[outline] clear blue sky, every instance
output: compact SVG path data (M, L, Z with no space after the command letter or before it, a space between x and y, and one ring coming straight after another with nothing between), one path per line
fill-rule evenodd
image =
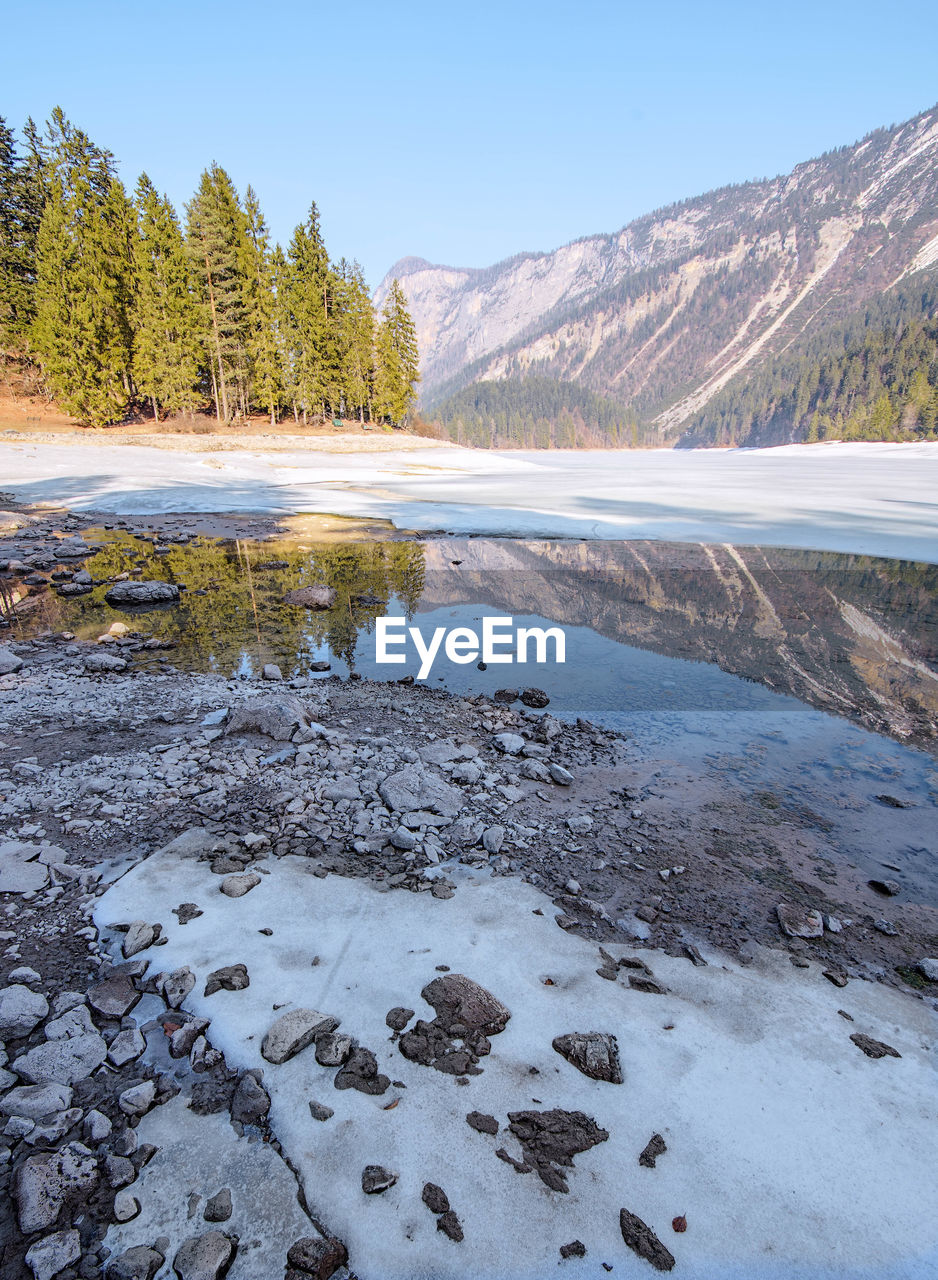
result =
M359 258L372 286L399 257L412 254L443 263L482 267L521 250L546 250L595 231L612 231L657 206L727 183L786 171L800 161L930 107L938 100L938 5L911 0L756 4L583 0L564 3L355 0L176 2L20 0L5 7L0 112L16 128L30 115L43 121L55 105L117 156L130 187L143 168L180 208L213 158L228 169L239 188L254 184L275 237L285 242L315 198L330 254Z

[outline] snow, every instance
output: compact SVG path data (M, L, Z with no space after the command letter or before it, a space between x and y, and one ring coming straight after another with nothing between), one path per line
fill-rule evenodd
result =
M590 1252L564 1263L565 1275L599 1278L602 1260L614 1265L616 1275L644 1277L648 1266L626 1250L617 1225L622 1206L643 1218L673 1252L685 1280L916 1280L938 1273L938 1185L932 1175L936 1140L936 1014L924 1001L858 980L837 991L815 967L793 971L784 952L760 952L747 968L706 951L709 968L651 951L640 952L670 994L652 996L597 977L597 946L558 929L550 901L524 882L446 867L458 887L453 899L379 890L360 880L315 877L304 859L266 860L261 884L241 899L226 899L208 865L169 848L134 868L108 890L95 909L99 928L138 917L161 922L169 942L149 955L153 970L190 964L199 979L186 1007L213 1020L207 1035L234 1067L263 1068L274 1131L301 1178L313 1214L349 1244L351 1264L362 1280L458 1280L470 1276L541 1280L559 1263L558 1246L579 1237ZM483 984L509 1007L513 1016L469 1086L405 1059L390 1040L384 1014L399 1004L433 1016L418 994L443 963ZM551 1192L532 1174L521 1176L494 1155L498 1145L520 1154L511 1135L479 1135L464 1122L470 1109L494 1114L504 1130L509 1109L583 1109L611 1133L608 1141L576 1157L568 1195ZM330 1013L378 1057L379 1069L401 1084L379 1098L333 1089L333 1070L318 1067L311 1047L279 1067L262 1061L259 1048L270 1023L293 1004ZM621 1087L587 1079L550 1048L554 1035L596 1029L618 1037L625 1080ZM419 1196L426 1180L442 1185L466 1232L462 1245L444 1238ZM250 988L201 998L207 973L236 961L248 965ZM365 1164L387 1164L401 1177L384 1195L364 1196L359 1182ZM856 1031L893 1044L903 1057L870 1061L848 1039ZM669 1146L653 1171L638 1165L638 1155L655 1131ZM184 900L198 903L204 914L181 928L170 910ZM308 1112L310 1098L335 1109L334 1118L318 1123ZM672 1234L671 1219L686 1214L687 1234Z
M301 453L183 453L138 446L18 444L0 444L0 484L20 501L129 514L230 511L335 513L388 519L401 528L458 532L599 538L637 538L791 546L938 562L938 521L934 495L938 482L938 443L794 445L765 450L524 452L494 452L449 448L345 455L310 449Z

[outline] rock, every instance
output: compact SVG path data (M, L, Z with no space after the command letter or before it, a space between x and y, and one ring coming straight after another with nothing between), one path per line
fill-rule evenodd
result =
M382 799L389 809L402 813L423 810L453 818L465 804L465 798L462 792L437 774L415 765L407 765L381 782L378 789Z
M298 1240L290 1247L287 1256L288 1264L314 1280L331 1280L337 1270L349 1260L346 1246L339 1239L324 1237L306 1237Z
M353 1051L334 1079L334 1088L341 1090L352 1088L373 1096L381 1096L390 1085L389 1077L378 1072L375 1055L368 1049L358 1046Z
M160 926L150 924L144 921L134 921L129 926L124 937L122 948L122 953L125 958L129 958L152 945L161 932Z
M91 987L87 994L88 1004L104 1017L118 1019L127 1015L135 1006L141 997L129 976L119 974L107 978Z
M496 1034L502 1031L511 1017L510 1011L491 993L468 977L457 973L450 973L434 979L424 987L421 993L423 999L434 1008L438 1019L446 1030L450 1031L455 1023L474 1031L479 1031L489 1035Z
M396 848L403 851L408 851L414 849L417 843L417 838L415 834L400 824L390 836L390 843Z
M0 841L0 893L28 893L45 887L49 879L49 871L44 859L39 859L41 847L27 842L12 840Z
M640 1218L623 1208L620 1212L620 1227L623 1239L629 1248L659 1271L670 1271L675 1265L674 1257L653 1232Z
M367 1195L382 1194L395 1184L398 1180L398 1174L379 1165L367 1165L363 1171L361 1181L363 1190Z
M48 1013L49 1009L48 1003L44 996L21 984L15 983L0 990L0 1040L17 1039L28 1035Z
M117 1222L125 1222L133 1219L140 1213L140 1203L132 1193L126 1189L121 1189L116 1193L113 1203L113 1213Z
M230 1111L232 1119L243 1124L257 1125L267 1116L270 1106L270 1098L263 1086L251 1073L245 1073L239 1081L231 1100Z
M179 1009L195 986L195 975L187 965L182 967L164 976L161 985L163 997L170 1009Z
M204 914L202 910L195 903L182 903L178 908L174 908L172 913L176 915L180 925L185 925Z
M122 1030L114 1039L108 1048L107 1058L115 1067L120 1068L137 1059L145 1051L146 1043L144 1036L138 1028Z
M262 671L262 679L269 681L283 681L283 676L280 667L276 664L272 663L268 663L263 666Z
M208 975L204 992L205 998L221 990L225 990L234 992L243 990L249 987L250 981L246 966L240 963L221 968Z
M432 1213L439 1214L449 1211L450 1205L447 1195L438 1185L428 1181L423 1187L422 1200Z
M262 1045L262 1056L268 1061L278 1065L290 1059L311 1043L319 1034L336 1030L340 1021L332 1016L323 1014L311 1009L300 1008L288 1011L275 1021L267 1032Z
M513 756L521 753L525 744L525 740L520 735L509 732L504 732L493 737L493 744L498 751L504 754Z
M482 840L483 848L491 855L497 855L501 849L504 842L505 834L505 828L501 825L494 825L483 830Z
M29 966L18 966L10 971L8 975L8 981L12 984L24 984L30 986L40 985L42 981L41 975L36 970Z
M47 1022L43 1032L48 1040L54 1040L68 1038L82 1034L96 1033L97 1029L91 1018L90 1012L86 1005L82 1003L66 1011L62 1015Z
M901 891L901 886L897 881L889 879L871 879L866 883L878 893L883 896L897 896Z
M131 1160L124 1156L110 1154L105 1157L105 1173L110 1187L115 1189L127 1186L136 1179L136 1170Z
M174 584L158 581L149 581L139 582L127 580L113 584L104 595L106 602L114 606L133 606L172 603L178 602L180 598L179 588Z
M919 973L929 981L934 982L938 982L938 959L934 958L924 958L919 960L916 966Z
M125 660L101 651L94 651L86 654L83 659L83 664L86 670L93 673L116 673L126 671L128 664Z
M499 1128L499 1123L495 1117L478 1111L474 1111L466 1114L466 1120L469 1125L478 1132L488 1134L493 1136L498 1134Z
M13 1067L21 1077L34 1084L42 1084L55 1081L65 1085L71 1085L87 1078L105 1059L108 1047L104 1039L95 1032L47 1042L34 1048L14 1062Z
M121 1110L126 1114L133 1117L144 1115L150 1110L154 1103L156 1095L156 1085L151 1079L135 1086L130 1087L119 1094L118 1103Z
M71 1143L59 1150L28 1157L16 1171L14 1193L20 1230L25 1234L44 1230L53 1225L66 1202L89 1196L98 1179L97 1163L87 1148L77 1143Z
M521 700L523 704L531 708L538 709L542 709L549 705L550 699L544 691L534 687L530 687L523 690L521 694Z
M135 1246L108 1260L105 1271L105 1280L152 1280L166 1260L164 1254L156 1249L145 1246Z
M450 1209L440 1215L437 1221L437 1230L446 1235L455 1242L461 1242L464 1238L464 1234L460 1221L455 1212Z
M182 1059L190 1054L196 1042L210 1026L210 1020L203 1018L192 1017L171 1034L169 1046L170 1056L175 1059Z
M232 1201L230 1188L223 1188L208 1200L203 1215L204 1220L210 1222L223 1222L228 1220L232 1213Z
M314 1100L310 1100L309 1105L310 1114L312 1118L320 1122L325 1122L335 1115L334 1109L328 1107Z
M333 588L323 584L317 584L288 591L284 598L285 603L315 610L327 610L333 607L337 598L337 592Z
M336 1033L330 1032L317 1036L316 1041L315 1058L319 1065L330 1067L336 1067L344 1065L349 1059L352 1053L354 1043L351 1037L343 1033Z
M563 1259L574 1257L585 1257L587 1252L585 1245L580 1240L575 1240L567 1244L560 1246L559 1251Z
M845 987L848 983L848 977L844 972L831 968L823 970L823 976L834 985L840 988Z
M556 1037L552 1042L552 1048L589 1078L621 1085L622 1079L617 1041L613 1034L591 1032L587 1033L572 1033Z
M822 915L817 910L794 906L782 903L775 907L780 927L785 934L790 937L810 939L823 937L824 929Z
M562 1170L573 1166L573 1157L608 1139L609 1132L599 1127L593 1119L582 1112L555 1109L541 1112L527 1111L509 1113L509 1129L522 1146L525 1165L536 1171L541 1179L550 1189L565 1193L569 1191L566 1176Z
M414 1016L414 1010L398 1006L390 1010L386 1016L385 1020L388 1027L393 1031L398 1032L402 1031Z
M656 1159L668 1151L663 1137L655 1132L638 1157L638 1163L643 1167L656 1168Z
M230 1237L219 1231L211 1231L200 1236L187 1239L178 1250L173 1261L174 1271L179 1280L219 1280L226 1273L235 1253L235 1244Z
M68 1109L71 1105L72 1089L67 1085L55 1082L35 1085L19 1086L12 1089L0 1100L0 1113L9 1116L21 1116L37 1122L48 1116Z
M548 767L551 779L558 785L565 786L569 786L573 784L574 780L573 774L565 768L555 763L550 763Z
M297 730L308 728L309 721L305 708L298 699L286 695L231 708L225 728L225 735L255 733L279 741L289 741Z
M85 1116L83 1124L83 1133L86 1140L93 1143L99 1143L105 1141L110 1135L112 1131L112 1125L110 1119L103 1113L96 1109L92 1109Z
M219 886L221 893L230 898L240 898L261 883L261 877L253 872L248 874L232 875L225 877Z
M898 936L899 931L893 923L884 919L876 919L873 924L873 928L885 936L892 937Z
M850 1036L850 1040L867 1056L873 1059L878 1059L888 1056L896 1058L901 1058L900 1054L891 1046L861 1033L855 1033Z
M72 1263L81 1257L81 1246L79 1232L73 1229L59 1231L32 1244L25 1256L26 1264L30 1267L35 1280L51 1280Z
M16 673L22 668L23 664L22 660L18 657L8 648L4 646L0 646L0 675L6 675Z

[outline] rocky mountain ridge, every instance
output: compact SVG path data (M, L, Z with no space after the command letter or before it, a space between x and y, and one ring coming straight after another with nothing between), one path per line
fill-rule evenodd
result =
M719 189L639 218L613 234L589 236L548 253L523 253L481 271L433 265L413 256L396 263L375 295L380 304L392 278L400 278L416 324L422 359L424 404L431 409L460 388L479 381L546 377L579 385L615 401L667 439L677 439L699 411L735 377L784 351L793 341L837 323L917 273L933 271L938 256L938 107L900 125L875 131L859 142L799 165L788 175Z

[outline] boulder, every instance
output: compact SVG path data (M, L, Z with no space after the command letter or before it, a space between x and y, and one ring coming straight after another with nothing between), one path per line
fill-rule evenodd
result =
M101 651L93 651L84 656L83 663L86 670L93 673L117 673L126 671L128 664L125 660Z
M72 1085L88 1078L105 1059L107 1052L107 1043L97 1032L83 1034L47 1042L34 1048L14 1061L13 1068L21 1077L34 1084L56 1082L66 1085Z
M240 898L261 883L261 877L253 873L226 876L219 886L221 893L230 898Z
M79 1233L76 1229L61 1230L32 1244L25 1256L26 1263L32 1271L34 1280L51 1280L81 1256L81 1246Z
M305 708L296 698L284 696L246 704L231 708L225 727L226 735L255 733L279 741L289 741L297 730L308 728L309 721Z
M921 975L931 982L938 982L938 959L934 958L923 958L917 962L916 968Z
M152 1108L156 1095L156 1086L153 1080L149 1080L125 1090L118 1096L118 1105L123 1113L132 1117L137 1117L145 1114Z
M221 990L236 992L248 988L250 984L249 974L245 965L240 963L224 967L209 973L203 995L207 997Z
M105 594L105 601L114 606L134 606L176 603L180 600L179 586L161 581L145 581L141 582L126 580L112 585Z
M168 1006L172 1009L179 1009L187 997L194 988L196 980L193 971L187 966L183 966L163 977L161 986L163 996Z
M288 591L284 597L285 603L315 610L326 610L332 608L337 598L337 592L332 588L324 584L318 584L299 588Z
M778 905L776 909L778 921L783 933L790 937L809 939L822 937L824 932L823 918L819 911L782 903Z
M441 1026L448 1031L458 1024L468 1030L493 1035L502 1031L511 1017L510 1011L490 992L463 974L449 973L434 979L424 987L421 993L424 1000L434 1008Z
M0 893L28 893L45 887L49 879L49 873L45 858L39 858L42 851L39 845L13 840L0 841Z
M122 946L122 953L125 958L129 958L152 945L161 932L160 926L150 924L144 921L134 921L129 926L125 934Z
M671 1271L676 1263L674 1257L656 1235L640 1218L624 1208L620 1211L620 1228L624 1241L629 1248L659 1271Z
M208 1200L203 1215L204 1220L210 1222L223 1222L228 1220L232 1213L232 1200L230 1188L223 1188Z
M117 1019L126 1016L135 1006L141 997L128 975L116 974L92 986L87 993L88 1004L104 1017Z
M330 1280L339 1268L345 1265L348 1259L347 1249L341 1241L335 1238L321 1237L306 1237L298 1240L290 1247L287 1256L288 1264L313 1280Z
M163 1253L154 1248L146 1246L135 1246L108 1260L105 1272L105 1280L152 1280L166 1261Z
M493 743L496 749L500 752L507 755L519 755L523 749L525 741L520 735L509 732L505 732L497 735L493 738Z
M25 1234L44 1230L53 1225L66 1202L88 1197L98 1180L97 1162L87 1148L78 1143L70 1143L62 1149L28 1157L18 1168L15 1179L14 1193L20 1230Z
M618 1084L622 1084L622 1078L617 1041L613 1034L591 1032L587 1033L572 1033L556 1037L552 1042L553 1049L561 1055L585 1075L593 1079Z
M236 1244L229 1236L219 1231L211 1231L197 1237L192 1237L183 1242L172 1261L177 1280L219 1280L227 1272L236 1250Z
M66 1110L71 1106L72 1090L69 1086L54 1082L38 1085L19 1086L10 1090L0 1101L0 1113L9 1116L22 1116L37 1122L54 1113Z
M389 776L379 786L379 794L389 809L402 813L423 810L452 818L461 810L465 802L463 793L435 773L411 764Z
M232 1119L242 1124L259 1124L269 1112L270 1099L265 1089L251 1073L245 1073L238 1083L231 1101L230 1112Z
M262 1056L268 1061L278 1065L288 1060L312 1043L319 1034L336 1030L339 1024L337 1018L304 1008L289 1011L276 1020L267 1032L262 1045Z
M8 648L4 646L0 646L0 675L4 675L16 673L22 668L23 664L22 660L18 657Z
M363 1171L361 1181L363 1190L367 1195L381 1194L391 1188L398 1180L398 1174L380 1165L367 1165Z
M0 1040L15 1039L28 1035L48 1013L49 1007L45 997L23 985L15 983L0 990Z

